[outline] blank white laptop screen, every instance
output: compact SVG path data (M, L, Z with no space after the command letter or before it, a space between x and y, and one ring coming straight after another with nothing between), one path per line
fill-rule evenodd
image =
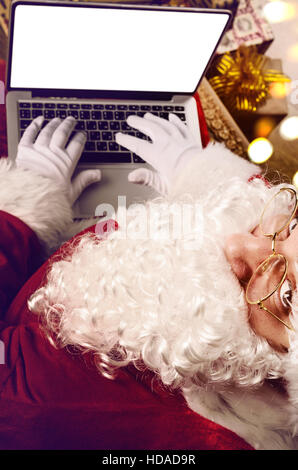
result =
M16 5L12 47L12 60L10 88L127 91L140 91L190 93L194 92L224 29L229 19L230 13L159 11L106 8L34 5L20 5Z

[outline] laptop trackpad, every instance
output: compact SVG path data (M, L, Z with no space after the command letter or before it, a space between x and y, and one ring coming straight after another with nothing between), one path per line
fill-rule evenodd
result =
M159 195L156 191L146 186L130 183L127 178L129 172L136 168L135 166L128 168L126 165L126 168L121 168L101 167L102 174L102 178L99 183L95 183L90 186L84 191L74 207L74 211L75 217L79 217L86 218L101 214L104 209L104 205L108 204L112 205L115 212L118 210L118 204L126 204L126 207L133 203L140 203L153 198ZM141 166L145 167L146 165Z

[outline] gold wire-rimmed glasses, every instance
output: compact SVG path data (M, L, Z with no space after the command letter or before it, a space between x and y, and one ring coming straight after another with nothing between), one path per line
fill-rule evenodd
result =
M286 187L280 189L269 201L265 206L260 218L260 222L259 226L264 236L271 239L271 243L272 252L264 261L259 264L249 281L246 288L246 301L252 305L258 305L260 309L265 311L271 315L289 329L293 331L293 328L277 316L280 311L280 307L274 302L273 307L269 310L264 304L265 301L281 288L287 276L288 268L288 261L284 255L276 252L275 247L277 238L284 230L288 228L296 213L298 204L296 190Z

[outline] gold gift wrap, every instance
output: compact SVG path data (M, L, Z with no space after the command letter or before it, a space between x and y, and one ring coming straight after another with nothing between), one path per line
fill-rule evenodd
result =
M287 83L279 83L281 89L280 93L274 93L276 83L272 82L272 87L269 87L269 94L265 102L257 108L254 112L244 111L233 111L232 114L239 126L250 141L258 137L267 137L270 133L288 114L287 93ZM273 59L266 57L266 68L282 71L282 61L279 59Z
M209 78L210 83L241 129L248 139L252 140L257 137L266 137L287 114L288 112L286 95L289 88L290 79L282 73L282 63L280 59L272 59L266 56L259 54L254 47L239 46L241 47L233 54L228 53L223 56L218 57Z
M233 54L229 52L218 58L215 65L215 75L210 78L210 82L216 92L230 110L241 111L255 111L267 101L273 84L283 84L291 80L278 69L271 69L267 59L264 55L258 53L255 46L248 47L243 45Z
M207 79L204 76L196 92L198 93L204 114L211 140L218 141L224 143L226 147L241 157L248 159L247 150L249 143L247 139L229 112L211 86Z

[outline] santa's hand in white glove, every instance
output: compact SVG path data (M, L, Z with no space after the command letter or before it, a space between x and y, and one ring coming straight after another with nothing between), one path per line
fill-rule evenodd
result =
M198 144L188 127L174 114L169 114L169 121L158 117L150 113L146 113L143 118L132 115L127 118L128 125L138 130L151 138L152 143L136 137L121 133L116 133L116 142L139 156L153 167L156 171L145 168L140 168L129 173L128 178L130 182L147 185L153 188L159 193L163 195L167 194L174 179L181 170L189 161L198 156L202 149Z
M83 151L86 141L86 134L82 132L77 132L69 142L69 139L76 125L76 121L73 117L69 117L62 121L60 118L54 118L41 130L44 117L39 115L28 127L25 131L18 146L18 151L16 159L16 163L17 167L33 171L42 176L52 179L61 186L65 190L71 205L74 203L84 189L92 183L100 181L101 177L101 170L87 170L80 173L72 180L72 176Z

